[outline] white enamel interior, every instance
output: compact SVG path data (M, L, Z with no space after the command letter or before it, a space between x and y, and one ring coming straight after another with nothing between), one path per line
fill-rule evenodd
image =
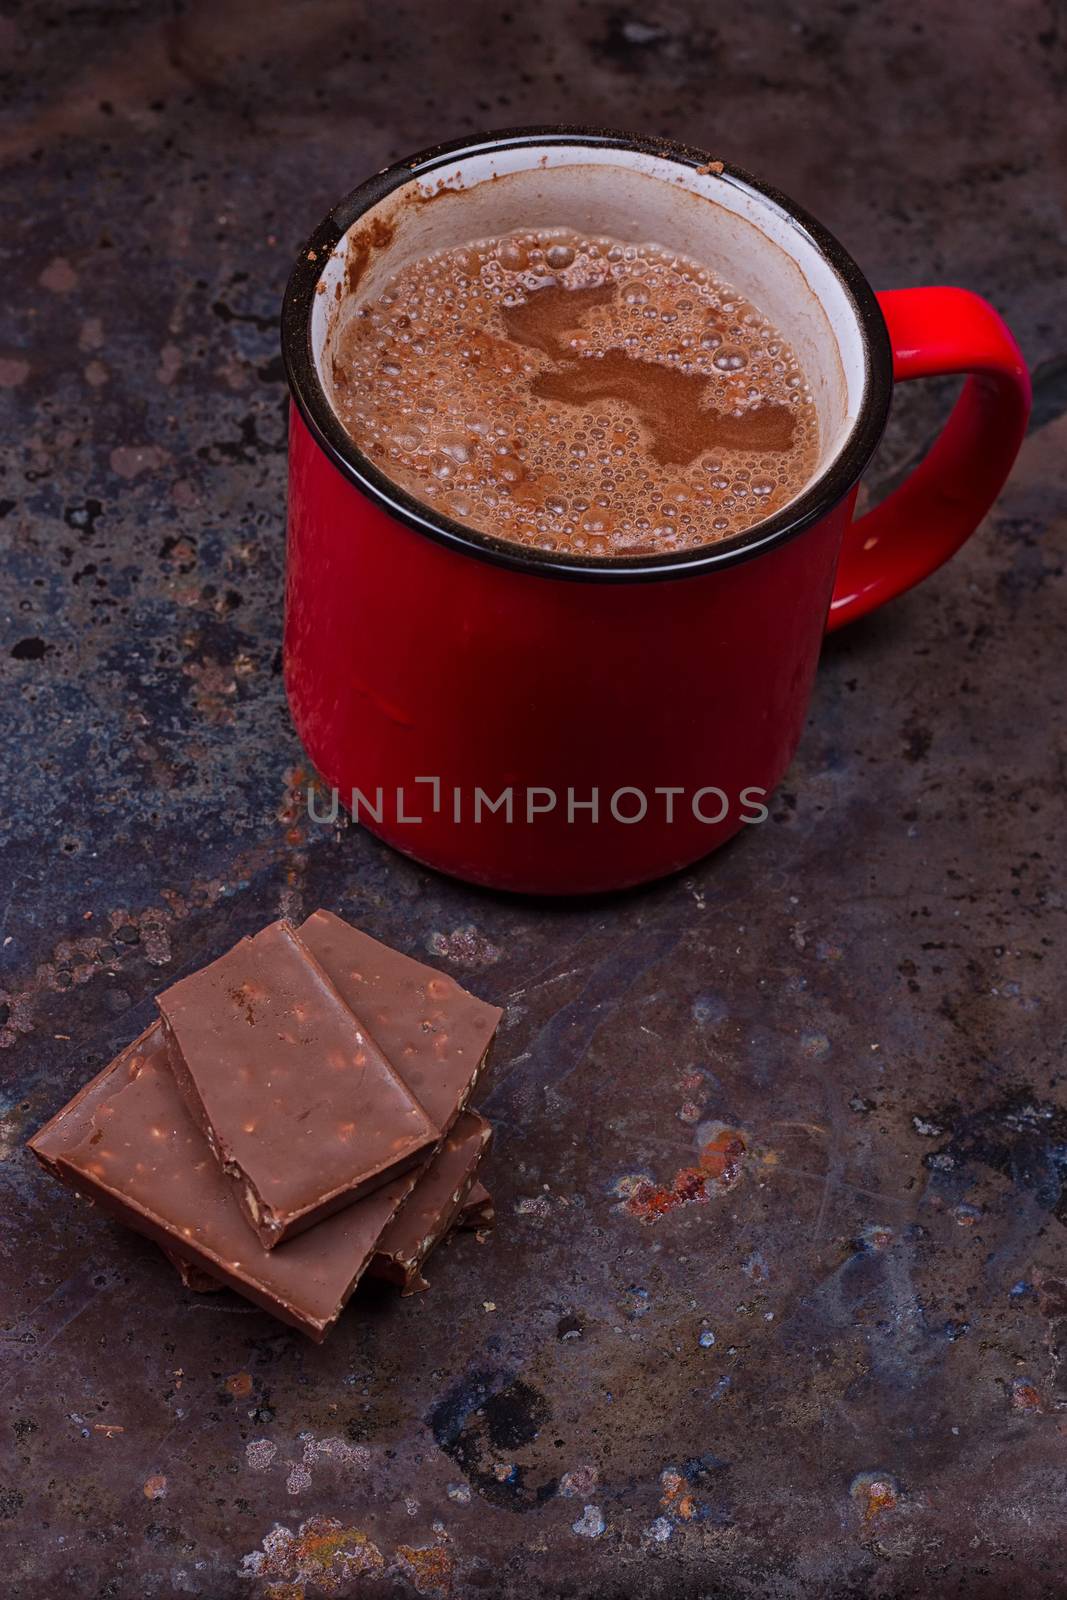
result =
M814 478L821 477L841 451L862 404L866 373L865 348L855 308L840 278L803 228L784 210L738 180L641 152L579 145L545 145L532 141L501 150L475 148L399 187L352 225L323 269L312 315L312 352L325 394L331 394L327 359L333 332L359 304L376 297L396 270L420 255L521 229L559 227L613 236L627 242L653 242L698 260L743 292L776 324L795 351L812 385L820 420L821 454ZM351 254L363 255L376 232L379 238L390 233L388 245L370 249L353 295L344 293L345 270Z

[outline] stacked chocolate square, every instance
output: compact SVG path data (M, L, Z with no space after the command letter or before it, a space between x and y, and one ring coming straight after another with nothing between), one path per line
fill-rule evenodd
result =
M492 1220L491 1200L477 1178L492 1130L466 1104L484 1065L501 1012L467 993L447 976L383 945L322 909L297 928L280 920L158 996L160 1016L31 1140L30 1147L50 1172L159 1245L193 1289L229 1287L321 1342L365 1272L397 1282L406 1294L426 1286L420 1272L428 1255L454 1226L486 1227Z

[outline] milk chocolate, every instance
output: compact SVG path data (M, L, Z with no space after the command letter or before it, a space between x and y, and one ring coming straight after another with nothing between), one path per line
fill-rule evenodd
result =
M232 1189L188 1111L172 1075L162 1026L155 1022L31 1141L32 1150L52 1172L99 1204L102 1209L173 1254L320 1342L334 1323L370 1259L378 1241L417 1181L415 1171L395 1179L276 1250L266 1251L249 1228Z
M368 1269L370 1276L385 1278L400 1285L404 1296L428 1288L420 1270L432 1251L451 1229L466 1200L491 1137L491 1126L477 1115L465 1111L458 1119L433 1160L428 1164L407 1201L382 1234Z
M227 1286L194 1263L183 1258L179 1252L172 1248L164 1246L161 1251L177 1272L184 1287L195 1293L210 1293L222 1291Z
M454 1229L477 1231L491 1229L495 1223L495 1207L490 1193L480 1181L475 1181L454 1223Z
M176 1081L262 1245L270 1250L417 1165L440 1140L440 1131L289 923L281 920L239 943L228 954L166 990L158 999Z
M475 1178L465 1200L461 1202L448 1233L459 1231L481 1231L492 1227L494 1223L494 1207L489 1191ZM163 1253L178 1273L184 1287L195 1293L210 1293L220 1291L225 1285L195 1264L187 1260L174 1248L163 1246ZM404 1205L414 1204L414 1194ZM399 1222L402 1211L393 1222ZM377 1264L377 1251L372 1264Z
M432 1219L433 1249L450 1233L493 1227L493 1197L474 1173L488 1145L488 1135L478 1132L478 1138L470 1142L470 1154L474 1159L474 1170L462 1175L457 1189L445 1185L445 1216ZM395 1258L404 1254L405 1240L418 1232L417 1216L428 1212L432 1203L424 1192L424 1184L432 1178L435 1166L447 1159L443 1150L429 1164L400 1211L383 1234L365 1277L382 1277L405 1283L395 1269ZM162 1251L187 1288L197 1294L211 1294L227 1286L168 1245ZM461 1126L468 1118L460 1117L450 1138L461 1138ZM420 1276L419 1282L405 1288L405 1295L427 1286ZM431 1251L423 1250L418 1262L417 1276ZM462 1174L461 1162L453 1156L450 1164ZM486 1128L480 1117L470 1117L470 1123ZM411 1209L411 1218L406 1229L400 1226ZM463 1199L466 1176L473 1180ZM319 1235L317 1230L305 1236L311 1240ZM426 1203L419 1207L421 1196ZM392 1261L381 1261L387 1255ZM455 1215L448 1221L451 1210Z
M150 1042L159 1031L159 1022L154 1022L92 1079L28 1141L28 1147L51 1175L63 1181L68 1181L59 1159L78 1144L92 1130L92 1119L98 1108L115 1094L132 1076Z
M384 945L326 910L317 910L299 928L300 937L348 1005L357 1016L440 1130L447 1131L466 1103L484 1065L501 1010L469 994L449 976Z

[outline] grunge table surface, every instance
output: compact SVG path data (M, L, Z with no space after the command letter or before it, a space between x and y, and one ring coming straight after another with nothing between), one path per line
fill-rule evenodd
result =
M1064 1533L1067 1114L1062 1073L1064 539L1067 378L1063 293L1064 42L1054 6L749 6L743 9L546 2L511 14L480 6L194 3L176 7L15 5L2 23L4 437L0 935L1 1544L9 1594L269 1596L1035 1596L1059 1592ZM1015 477L979 537L925 587L827 646L804 744L766 823L689 874L620 900L552 907L478 893L419 870L359 831L313 825L301 802L307 775L279 680L286 405L274 322L290 256L332 200L369 171L425 144L481 127L560 119L661 131L704 145L777 182L836 230L880 287L953 280L988 294L1014 325L1037 378L1036 418ZM273 917L325 904L508 1008L488 1095L497 1232L441 1251L427 1296L363 1293L321 1350L234 1299L189 1295L159 1256L47 1182L24 1151L25 1137L148 1020L153 993ZM869 483L876 494L922 449L949 400L938 385L903 395ZM707 1196L685 1174L718 1138Z

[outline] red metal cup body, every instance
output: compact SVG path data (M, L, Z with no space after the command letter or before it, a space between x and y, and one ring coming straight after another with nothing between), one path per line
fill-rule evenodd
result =
M395 518L338 471L294 411L291 419L289 533L284 672L292 713L307 752L324 779L359 816L389 843L448 873L498 887L546 894L622 888L683 867L756 819L793 756L803 726L849 508L841 502L802 535L739 564L695 576L635 585L557 580L500 566L433 542ZM511 814L488 805L511 790Z
M962 289L914 289L875 296L856 264L825 229L776 191L704 153L666 142L578 129L526 129L436 148L374 176L326 217L295 264L282 314L283 349L292 395L284 675L295 725L318 772L362 824L424 863L479 884L546 895L623 889L685 866L762 818L800 737L823 636L922 580L969 538L999 491L1022 439L1031 400L1027 371L1009 331L988 303ZM715 240L743 239L738 270L759 259L784 313L802 302L801 334L822 307L814 364L840 403L823 466L793 503L724 544L646 558L598 560L529 551L456 524L393 485L346 434L328 400L320 367L327 307L342 304L375 248L387 253L399 228L427 240L424 207L444 197L443 218L460 218L455 191L501 197L522 168L532 204L551 173L570 204L611 206L639 167L668 225L682 202L698 220L717 216ZM875 511L853 521L856 486L884 425L893 382L942 373L970 375L950 419L925 459Z

